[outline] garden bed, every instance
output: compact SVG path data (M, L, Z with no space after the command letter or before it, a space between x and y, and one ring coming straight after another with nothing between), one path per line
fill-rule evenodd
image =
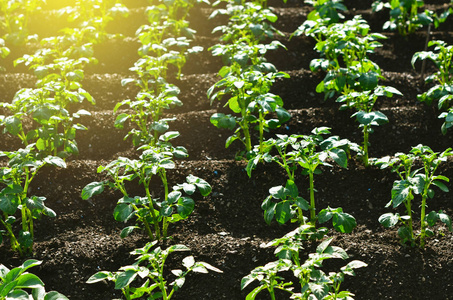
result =
M282 171L272 164L259 165L250 179L245 171L246 162L233 159L240 145L235 143L228 149L223 148L230 131L216 129L209 121L210 115L225 109L219 104L210 105L205 92L217 80L216 73L222 66L221 60L211 55L207 48L217 43L218 35L210 35L211 30L222 20L207 20L212 9L206 6L193 8L189 21L198 34L193 44L205 47L203 52L190 57L183 71L184 77L174 82L181 90L180 98L185 105L168 111L168 116L177 116L169 127L182 135L172 143L188 148L189 159L178 161L177 168L168 173L170 185L181 182L186 175L193 174L208 181L212 187L212 193L207 197L195 196L195 211L189 218L170 227L171 240L164 242L164 246L180 243L192 248L190 254L221 269L224 273L190 274L183 288L172 299L244 299L252 287L240 290L240 280L253 269L275 259L272 248L261 248L262 245L291 231L296 225L265 224L260 206L270 187L284 184ZM116 271L119 267L133 263L134 259L128 252L143 246L149 240L138 232L122 240L118 234L124 226L113 219L112 213L120 194L112 192L105 192L89 201L83 201L79 195L86 184L103 178L95 170L119 156L136 157L130 141L122 140L127 131L114 128L115 117L113 110L115 104L136 94L134 88L121 86L121 79L130 76L129 69L137 59L138 42L133 38L135 30L147 19L143 17L146 1L132 9L130 18L113 22L110 28L127 36L123 41L111 41L95 46L95 56L100 62L89 68L82 86L94 96L97 105L84 104L80 107L93 112L92 116L84 116L80 122L88 127L88 131L77 133L80 155L69 160L67 169L44 168L31 186L47 197L47 205L58 213L55 219L45 218L36 222L33 258L44 262L33 270L45 283L47 290L56 290L72 299L104 300L120 297L120 291L114 290L111 283L85 284L86 280L99 270ZM396 174L372 166L365 169L359 160L353 159L346 170L339 167L324 168L322 174L315 177L319 207L341 207L356 218L358 226L351 234L339 234L331 229L328 235L334 238L333 244L343 247L352 258L364 261L369 267L357 270L357 276L347 278L342 287L354 293L356 299L453 299L453 234L439 225L443 232L430 239L425 250L401 246L396 229L385 229L378 222L378 216L390 210L386 207ZM425 89L417 71L410 66L410 59L415 52L423 50L426 38L426 29L405 39L392 32L382 32L381 27L388 15L371 13L371 1L344 1L349 10L347 18L359 13L370 22L372 29L389 37L372 58L384 71L384 84L398 88L404 96L377 101L377 107L389 117L389 123L376 129L371 136L370 156L379 157L407 151L417 144L429 145L434 151L442 151L453 145L453 132L442 135L440 129L442 121L437 118L438 110L417 101L416 95ZM289 49L269 53L268 58L281 71L289 73L291 78L278 80L271 91L281 96L293 118L276 133L307 134L316 126L329 126L333 134L360 143L362 135L350 111L339 111L339 105L332 100L323 101L323 95L315 93L315 87L324 77L309 70L309 61L319 55L313 50L314 42L308 37L288 37L305 19L310 9L293 0L285 4L276 1L271 4L280 18L275 26L286 34L278 39ZM26 68L12 68L12 60L35 49L31 46L25 49L13 49L5 64L7 72L0 75L0 92L3 101L10 101L20 87L33 87L36 79ZM429 204L429 210L444 209L448 215L453 215L451 193L438 193ZM0 262L8 267L19 265L24 261L3 244L0 249ZM432 38L453 42L452 27L452 18L432 33ZM14 139L2 136L0 150L17 149L21 144ZM439 170L440 174L453 179L453 160L449 159ZM168 268L177 268L183 255L170 256ZM346 262L334 261L326 263L326 268L336 270ZM438 10L444 6L437 1L425 2ZM305 254L311 253L317 244L307 243ZM299 182L308 183L305 177L298 174ZM42 11L43 16L52 16L52 11ZM258 299L269 299L264 293Z

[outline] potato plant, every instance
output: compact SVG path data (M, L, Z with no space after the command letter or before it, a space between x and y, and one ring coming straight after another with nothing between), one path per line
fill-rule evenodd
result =
M451 13L451 7L439 15L435 12L426 9L422 11L424 4L424 0L392 0L390 1L378 0L372 3L372 9L377 12L382 10L385 8L390 10L389 15L389 20L383 24L383 30L390 30L394 31L397 30L400 35L405 37L416 32L419 29L424 26L433 24L437 28L441 23L445 22L448 17Z
M192 213L195 204L192 198L188 197L198 189L203 196L209 195L212 187L204 180L192 175L187 176L186 182L173 186L173 191L170 191L167 175L167 170L175 168L173 157L187 156L187 152L182 147L174 148L169 145L165 148L151 147L142 147L143 151L138 160L121 157L104 166L98 168L99 173L106 172L111 179L100 182L93 182L85 186L82 191L82 199L86 200L95 195L102 193L105 187L120 191L122 196L118 201L113 213L115 220L122 222L135 218L139 226L127 226L121 233L121 237L125 237L137 228L143 228L151 240L158 240L167 238L167 230L170 223L174 223L186 218ZM127 183L137 180L144 190L145 196L135 196L129 194ZM164 193L161 198L151 191L150 185L155 177L159 178L164 189ZM183 196L184 191L188 196ZM174 133L169 132L174 137Z
M219 99L226 94L229 98L226 104L234 113L239 114L239 116L234 116L230 114L216 113L210 117L211 123L218 128L223 128L234 130L234 134L227 139L225 146L229 147L234 140L239 140L244 144L246 153L252 151L252 139L250 131L255 125L259 133L259 144L261 150L264 138L264 132L280 127L283 123L289 120L290 114L287 110L283 108L283 100L277 95L270 93L270 87L276 78L288 78L287 74L282 72L265 74L259 71L250 70L242 72L239 76L229 73L208 90L208 96L212 100ZM276 118L267 119L268 115L274 115Z
M307 21L293 33L297 36L303 34L313 37L317 42L314 48L321 54L321 58L310 61L310 68L313 72L322 71L326 72L325 78L320 82L316 88L317 93L324 93L326 99L339 95L344 95L353 92L359 92L372 89L378 84L378 80L383 78L379 66L368 57L377 48L383 45L377 40L387 38L383 35L378 33L369 33L370 28L367 22L358 15L351 20L346 21L343 23L335 23L327 26L323 21Z
M428 200L434 198L435 193L432 187L436 186L441 190L445 192L450 191L444 182L449 182L448 178L442 175L437 175L436 172L440 164L446 161L448 156L453 155L450 148L441 153L435 152L429 147L420 144L412 148L409 154L399 153L395 154L395 157L386 157L376 160L374 163L382 168L391 168L392 171L397 173L400 179L394 182L391 195L391 201L386 205L396 208L403 203L406 209L406 215L401 215L398 213L387 213L380 216L378 221L385 227L392 227L400 223L403 225L397 230L402 243L408 243L413 246L417 245L421 248L425 248L426 238L433 236L434 232L429 228L435 225L438 220L442 221L452 232L451 218L441 210L437 212L433 211L427 214ZM414 229L413 210L413 201L416 195L421 195L420 229L420 233L416 233ZM421 161L424 167L413 170L416 161Z
M127 300L140 298L145 296L149 299L157 299L170 300L177 291L184 285L186 276L191 272L202 273L208 273L208 270L221 273L221 270L205 262L195 261L194 256L188 256L183 259L182 264L185 270L177 269L171 270L172 276L176 277L172 282L168 284L169 279L167 274L164 270L166 261L169 255L174 252L191 251L188 247L179 244L170 246L166 249L161 249L161 246L153 247L157 244L157 240L146 244L143 248L137 249L131 252L132 255L139 255L135 263L131 265L121 267L117 272L100 271L90 277L86 282L90 284L105 280L112 281L115 283L115 289L121 290ZM147 280L137 288L130 285L139 279Z
M45 291L44 284L40 278L34 274L28 272L28 269L39 265L43 262L41 261L30 259L24 262L21 266L10 269L1 264L0 267L0 300L19 299L42 300L68 300L67 297L55 291L47 292Z
M363 136L362 158L365 166L368 166L369 162L369 134L373 132L372 126L379 126L388 123L388 118L381 111L373 111L373 108L378 98L383 96L388 97L392 97L394 94L399 95L403 95L398 90L392 87L382 86L376 86L373 90L369 90L361 92L352 92L338 97L336 102L343 103L340 109L345 109L352 108L356 110L351 117L355 117L359 124L359 128L362 128Z
M30 16L40 10L45 1L46 0L12 0L8 1L0 1L0 10L2 17L0 23L2 34L1 32L1 37L9 43L16 45L20 45L26 43L30 39L34 39L35 37L29 35L29 31L28 24Z
M438 108L441 110L449 109L447 112L443 112L439 115L439 119L444 117L445 121L441 128L442 133L446 135L448 127L449 129L452 125L452 109L451 104L453 97L453 91L452 87L453 83L453 69L451 65L451 61L453 57L453 46L449 45L445 42L441 40L433 40L428 43L428 47L434 47L433 51L421 51L414 54L411 61L413 68L418 60L429 60L433 62L437 69L437 71L425 78L425 82L435 84L429 90L417 96L418 100L424 102L428 105L431 105L434 101L438 101Z
M98 43L106 39L114 38L119 35L107 33L106 28L109 22L118 17L126 18L129 14L128 8L116 0L76 0L75 5L73 6L69 6L59 10L60 15L67 15L70 22L78 22L80 28L90 29L91 33L89 39L89 43Z
M214 56L222 56L224 65L218 73L222 78L208 90L207 94L212 104L213 100L221 100L225 94L229 97L225 105L240 116L221 113L216 113L211 116L211 122L215 127L234 130L234 134L227 139L225 146L229 147L235 140L241 141L246 149L237 156L246 157L253 147L251 130L254 125L259 133L259 145L261 150L264 139L264 132L277 128L283 123L289 120L290 116L289 112L283 108L283 100L277 95L270 93L270 89L276 78L286 78L290 76L283 72L278 72L273 64L267 62L264 56L268 50L273 50L283 46L278 40L265 44L260 43L266 38L271 38L276 34L282 34L269 23L277 21L277 16L257 3L249 2L237 4L227 1L226 9L217 9L212 13L211 17L221 14L229 15L229 24L215 27L214 32L219 31L223 33L221 39L225 44L217 44L210 48Z
M311 135L277 135L277 139L270 139L265 142L263 153L256 151L254 157L249 160L247 171L250 177L252 171L260 161L271 162L276 162L286 171L288 178L285 186L276 186L269 190L270 195L264 200L261 206L264 211L264 219L269 224L274 218L278 223L283 224L289 221L301 224L307 223L302 210L309 210L308 222L314 227L318 223L323 223L332 219L332 223L337 232L350 233L356 225L355 217L343 212L342 208L326 208L317 213L315 197L314 174L321 174L320 166L332 166L329 160L333 161L343 168L347 168L347 161L351 151L360 152L359 146L345 139L341 139L337 136L323 137L330 132L328 127L313 128ZM302 168L302 175L309 175L309 202L300 196L296 183L295 173L298 168ZM278 154L271 156L275 149Z
M313 10L307 15L307 20L317 20L319 19L328 20L328 23L338 23L340 19L344 19L344 16L338 11L347 11L347 7L342 2L342 0L305 0L304 3L309 4L313 6Z
M241 289L244 289L256 280L260 284L248 294L246 300L254 300L260 292L266 289L269 294L271 299L276 300L275 290L282 290L290 294L290 299L353 299L354 294L348 291L340 291L341 283L344 282L345 275L355 276L355 269L366 267L367 263L357 260L350 261L337 272L330 272L327 274L321 269L323 261L328 259L337 258L345 260L349 258L345 250L339 247L330 245L333 238L326 239L319 244L315 253L310 253L305 261L301 261L299 256L302 249L301 241L305 240L306 235L312 234L309 225L303 225L279 239L278 238L266 245L266 247L274 246L278 247L275 251L278 260L256 268L248 275L242 278L241 283ZM291 272L298 281L298 283L288 282L282 275Z
M42 196L31 195L30 189L30 185L40 169L47 164L59 167L65 168L66 164L61 158L53 156L48 156L42 159L38 159L35 144L31 144L23 149L7 152L4 151L0 152L0 156L8 158L8 165L4 167L0 168L0 183L4 186L0 192L0 209L2 213L0 220L5 230L0 230L0 244L3 240L3 236L8 236L12 250L17 252L22 256L30 254L33 248L34 230L34 219L39 219L43 215L51 217L55 217L56 213L51 209L45 205L46 198ZM19 232L15 234L16 228L13 224L19 221L21 225Z

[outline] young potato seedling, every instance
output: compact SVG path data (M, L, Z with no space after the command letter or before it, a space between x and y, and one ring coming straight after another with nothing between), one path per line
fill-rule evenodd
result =
M433 236L434 232L428 228L435 225L438 220L442 221L452 232L451 218L442 211L426 213L427 203L428 199L432 199L435 193L431 186L436 186L441 190L445 192L450 191L443 182L450 182L448 178L442 175L435 175L437 169L441 163L446 161L448 156L453 155L450 148L441 153L435 152L430 148L421 144L412 148L409 154L397 153L394 158L388 157L378 159L373 163L383 168L391 168L393 172L397 173L400 179L394 182L391 195L391 200L386 207L392 205L394 209L404 203L406 210L406 215L401 215L398 213L387 213L380 216L378 221L385 227L392 227L400 223L403 225L397 230L402 243L409 243L413 246L417 245L421 248L425 247L427 237ZM413 226L414 222L413 217L413 201L416 195L421 195L420 229L420 233L416 234ZM419 161L423 162L423 167L419 169L413 170L414 162Z
M0 168L0 182L5 186L0 192L0 210L2 213L0 220L1 224L5 227L6 231L0 231L0 244L3 240L3 234L9 238L12 250L18 252L21 256L26 255L31 253L33 248L34 230L34 219L39 219L42 215L46 215L50 217L55 217L56 213L45 205L46 198L41 196L30 195L30 185L40 169L47 164L64 168L66 167L64 160L58 157L52 156L48 156L43 159L37 158L35 144L31 144L25 148L9 152L0 152L0 156L9 158L8 166ZM14 229L13 224L20 219L21 227L18 235L14 233ZM20 218L16 218L16 213L20 214Z
M176 277L169 285L167 275L164 271L166 261L169 255L174 252L187 251L191 250L183 245L173 245L164 250L160 246L154 247L158 241L154 241L146 244L143 248L137 249L131 252L132 255L138 255L136 262L131 265L122 267L116 272L100 271L90 277L86 282L90 284L105 280L112 281L115 283L115 289L121 290L127 300L136 299L146 296L149 299L155 299L170 300L177 291L184 285L186 276L191 272L202 273L208 273L208 270L220 273L224 273L222 271L205 262L195 261L194 256L187 256L181 261L186 270L177 269L171 270L171 274ZM136 279L146 279L143 284L137 287L130 286Z
M451 63L453 56L453 46L441 40L435 40L428 43L428 47L434 47L433 51L426 51L416 52L413 56L411 61L413 68L418 60L431 60L438 69L435 73L425 78L425 83L434 83L434 85L427 91L417 96L418 100L427 104L431 105L433 101L438 101L438 109L448 109L448 112L443 112L439 115L439 119L444 117L445 121L441 128L443 134L447 134L447 129L451 127L453 118L451 103L453 98L453 70Z
M40 265L43 262L33 259L28 259L21 266L11 269L11 270L3 265L0 265L0 300L24 299L37 300L68 300L67 297L55 291L48 292L46 293L42 280L37 276L27 271L32 267Z
M368 265L363 262L358 260L351 261L341 268L339 272L329 272L327 275L321 268L324 260L335 258L348 259L348 255L342 248L335 246L331 246L332 238L327 239L321 242L318 246L315 253L311 253L305 261L300 261L299 253L303 248L300 241L306 240L307 235L313 234L313 229L308 225L303 225L285 236L268 243L266 247L274 246L278 247L275 251L278 260L256 268L248 275L242 278L241 283L241 289L245 288L254 281L258 281L259 285L248 294L246 300L254 300L260 292L264 290L268 291L272 300L276 299L275 290L282 290L291 294L290 299L297 299L301 300L306 299L353 299L354 294L348 291L341 291L340 287L346 275L355 276L354 269L365 267ZM293 286L293 282L286 281L280 274L287 271L291 271L298 282L297 287Z
M355 117L359 124L359 128L362 128L363 136L363 148L362 146L363 154L362 158L365 166L369 166L369 134L373 132L372 126L379 126L388 123L388 118L381 111L373 111L374 106L378 98L383 96L388 97L392 97L394 94L402 96L401 92L394 88L385 86L376 86L373 90L369 90L361 92L354 92L340 96L336 102L343 103L340 109L345 109L352 108L357 111L350 117Z
M316 208L314 181L314 174L321 174L320 166L332 166L329 161L330 159L342 167L346 169L348 157L350 151L360 152L360 146L345 139L341 139L337 136L323 137L330 132L328 127L320 127L312 130L312 135L277 135L277 139L269 139L264 144L264 152L255 151L255 156L250 159L246 169L250 177L252 171L260 161L271 162L276 162L287 172L288 178L285 186L276 186L269 190L270 195L261 203L265 220L268 224L275 218L277 222L283 224L289 221L301 224L306 223L303 210L310 211L309 223L315 227L317 222L322 223L332 220L333 226L338 232L350 233L356 225L355 219L340 208L333 209L329 207L317 213ZM299 195L299 191L295 181L295 172L301 166L303 175L309 176L309 202ZM271 154L274 149L279 153L275 157Z
M384 8L390 9L390 19L384 23L383 28L384 30L388 29L394 31L396 29L401 36L406 36L414 33L418 29L425 25L428 25L434 22L432 12L428 10L419 13L419 11L424 5L424 0L390 0L392 1L377 0L372 5L373 11L380 11Z
M185 219L192 213L195 205L193 199L187 196L183 196L183 192L190 196L198 189L203 196L209 195L212 187L204 180L192 175L187 176L185 183L175 185L170 193L166 173L168 169L172 169L176 166L172 159L180 153L182 149L172 149L173 152L151 147L143 147L144 151L138 160L120 157L104 167L100 165L98 172L107 172L111 179L101 182L93 182L84 187L82 191L82 199L86 200L95 195L102 193L105 187L120 191L122 196L118 201L113 213L115 220L122 222L135 218L141 226L128 226L122 230L121 237L127 237L134 229L143 227L151 240L158 240L167 238L167 232L169 224ZM162 198L156 198L151 190L150 184L155 175L159 177L165 190ZM128 193L126 183L137 180L144 190L146 196L133 196Z

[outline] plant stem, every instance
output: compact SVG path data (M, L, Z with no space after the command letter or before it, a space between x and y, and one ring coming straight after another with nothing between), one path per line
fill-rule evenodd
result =
M414 241L413 224L412 216L411 201L410 199L412 199L412 192L413 191L409 192L409 196L406 199L405 204L407 213L409 216L408 224L411 236L411 241Z
M314 170L309 170L309 177L310 189L309 187L310 195L310 221L313 226L316 227L316 210L314 194Z
M160 172L160 177L162 181L164 188L164 198L166 202L168 199L168 183L165 169L162 169L161 174ZM166 217L163 218L162 234L163 238L166 238L167 234L168 222L168 218Z
M261 111L259 114L259 121L260 119L259 126L259 152L262 153L263 153L263 141L264 123L264 117Z
M11 225L6 223L3 219L0 218L1 223L2 223L8 232L9 238L10 236L10 241L12 250L16 251L16 250L18 251L20 256L22 256L22 251L20 247L20 245L15 236L12 230ZM5 213L5 217L7 216Z
M156 239L159 240L160 240L160 228L157 216L156 215L154 209L154 205L153 200L150 193L149 188L148 181L145 185L146 194L148 198L150 201L150 211L152 216L156 234ZM145 223L145 227L146 225L147 222ZM146 221L146 220L144 218L144 221Z
M369 159L368 148L369 135L368 126L365 125L363 131L364 135L363 150L364 154L363 155L363 162L365 167L368 167L369 163Z
M425 219L426 213L426 207L427 193L426 191L423 195L422 199L421 210L421 224L420 243L420 248L424 248L425 246L426 227L426 223Z

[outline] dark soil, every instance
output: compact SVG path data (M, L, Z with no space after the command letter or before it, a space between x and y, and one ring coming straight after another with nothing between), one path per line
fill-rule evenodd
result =
M285 183L285 177L281 170L273 165L260 165L249 179L244 169L246 163L234 159L240 144L224 149L225 140L232 132L220 130L210 124L209 118L215 112L224 110L221 103L210 105L205 92L217 80L216 73L222 65L221 59L211 56L207 48L217 42L218 36L210 34L213 27L221 23L221 18L207 21L212 8L204 6L192 9L190 25L199 32L193 44L205 47L204 52L190 57L183 71L184 77L173 82L181 89L182 107L170 110L168 116L178 117L171 125L171 130L177 130L182 134L173 144L187 147L190 156L169 173L170 185L181 183L186 175L193 174L207 180L214 189L209 197L195 196L196 207L192 216L168 229L172 239L163 243L163 247L180 242L191 248L190 254L223 270L223 274L191 274L174 299L244 299L254 286L241 291L239 281L253 269L276 259L272 249L260 246L293 230L295 225L266 225L260 205L271 187ZM86 279L99 270L115 271L120 267L135 262L129 252L146 244L148 239L138 232L122 240L118 234L125 225L114 221L112 213L120 194L107 191L88 202L81 200L80 193L86 184L103 178L95 170L120 156L135 157L137 153L123 137L128 130L115 130L113 108L117 102L135 96L135 88L121 86L121 79L132 75L128 69L137 59L138 42L134 38L135 29L146 22L144 11L147 1L130 1L131 15L128 19L115 21L108 30L124 34L126 39L106 42L96 46L95 55L99 60L98 64L89 68L82 86L96 98L97 106L82 105L94 115L80 119L90 130L78 133L80 155L69 160L67 169L44 168L32 185L32 192L47 197L47 205L58 213L55 219L44 218L36 222L33 258L43 261L42 265L31 270L45 282L47 290L57 290L72 299L102 300L122 297L111 283L86 284ZM318 207L341 207L356 218L358 225L352 234L340 234L330 229L328 236L334 237L333 243L344 248L352 258L366 262L368 267L358 270L356 276L347 278L342 287L354 293L356 299L453 299L453 235L443 226L436 227L441 232L429 240L425 250L400 245L396 229L384 229L377 220L380 215L392 210L386 207L396 174L373 167L364 168L359 160L353 159L346 170L339 167L326 168L315 179ZM410 65L411 56L424 48L427 33L424 29L405 39L391 32L383 32L388 38L371 58L384 70L385 84L399 89L405 96L379 101L376 106L388 116L390 123L376 129L371 136L371 156L377 157L410 151L411 147L421 143L429 146L436 151L442 151L453 145L453 133L441 134L437 108L417 102L416 95L426 89L420 78L418 64L415 70ZM299 1L291 0L284 6L279 0L271 2L280 18L275 25L286 34L279 38L289 49L269 54L268 58L279 70L288 72L292 78L276 82L272 91L282 97L293 118L276 133L307 134L316 126L328 126L335 135L360 143L362 135L350 111L339 111L339 105L332 100L323 102L323 95L315 93L315 87L324 76L309 71L309 61L319 55L313 50L314 42L306 37L289 38L290 34L304 21L310 9ZM36 79L24 66L12 67L12 60L26 53L32 53L37 46L12 47L11 55L3 62L8 72L0 75L0 93L3 101L11 101L18 88L33 87ZM370 9L372 0L344 1L350 11L345 14L347 18L360 13L369 22L374 31L381 32L382 25L388 17L387 13L373 14ZM44 10L30 25L41 37L56 34L58 28L69 26L52 11ZM429 210L444 210L453 216L451 194L438 191L429 204ZM21 264L25 260L9 250L7 242L0 246L0 262L10 268ZM453 20L449 20L432 33L431 39L443 39L451 45ZM3 134L0 149L11 150L21 146L19 142ZM439 170L441 174L453 179L453 160L449 159ZM183 255L175 254L168 262L168 268L179 268ZM347 262L330 260L325 266L336 271ZM442 9L447 0L425 1L433 9ZM300 191L308 188L308 179L300 174L297 178ZM302 256L314 251L316 244L308 242ZM53 27L50 33L44 25L54 21L61 27ZM156 192L160 193L162 187L155 185ZM49 1L57 8L59 1ZM260 299L269 299L264 292Z

